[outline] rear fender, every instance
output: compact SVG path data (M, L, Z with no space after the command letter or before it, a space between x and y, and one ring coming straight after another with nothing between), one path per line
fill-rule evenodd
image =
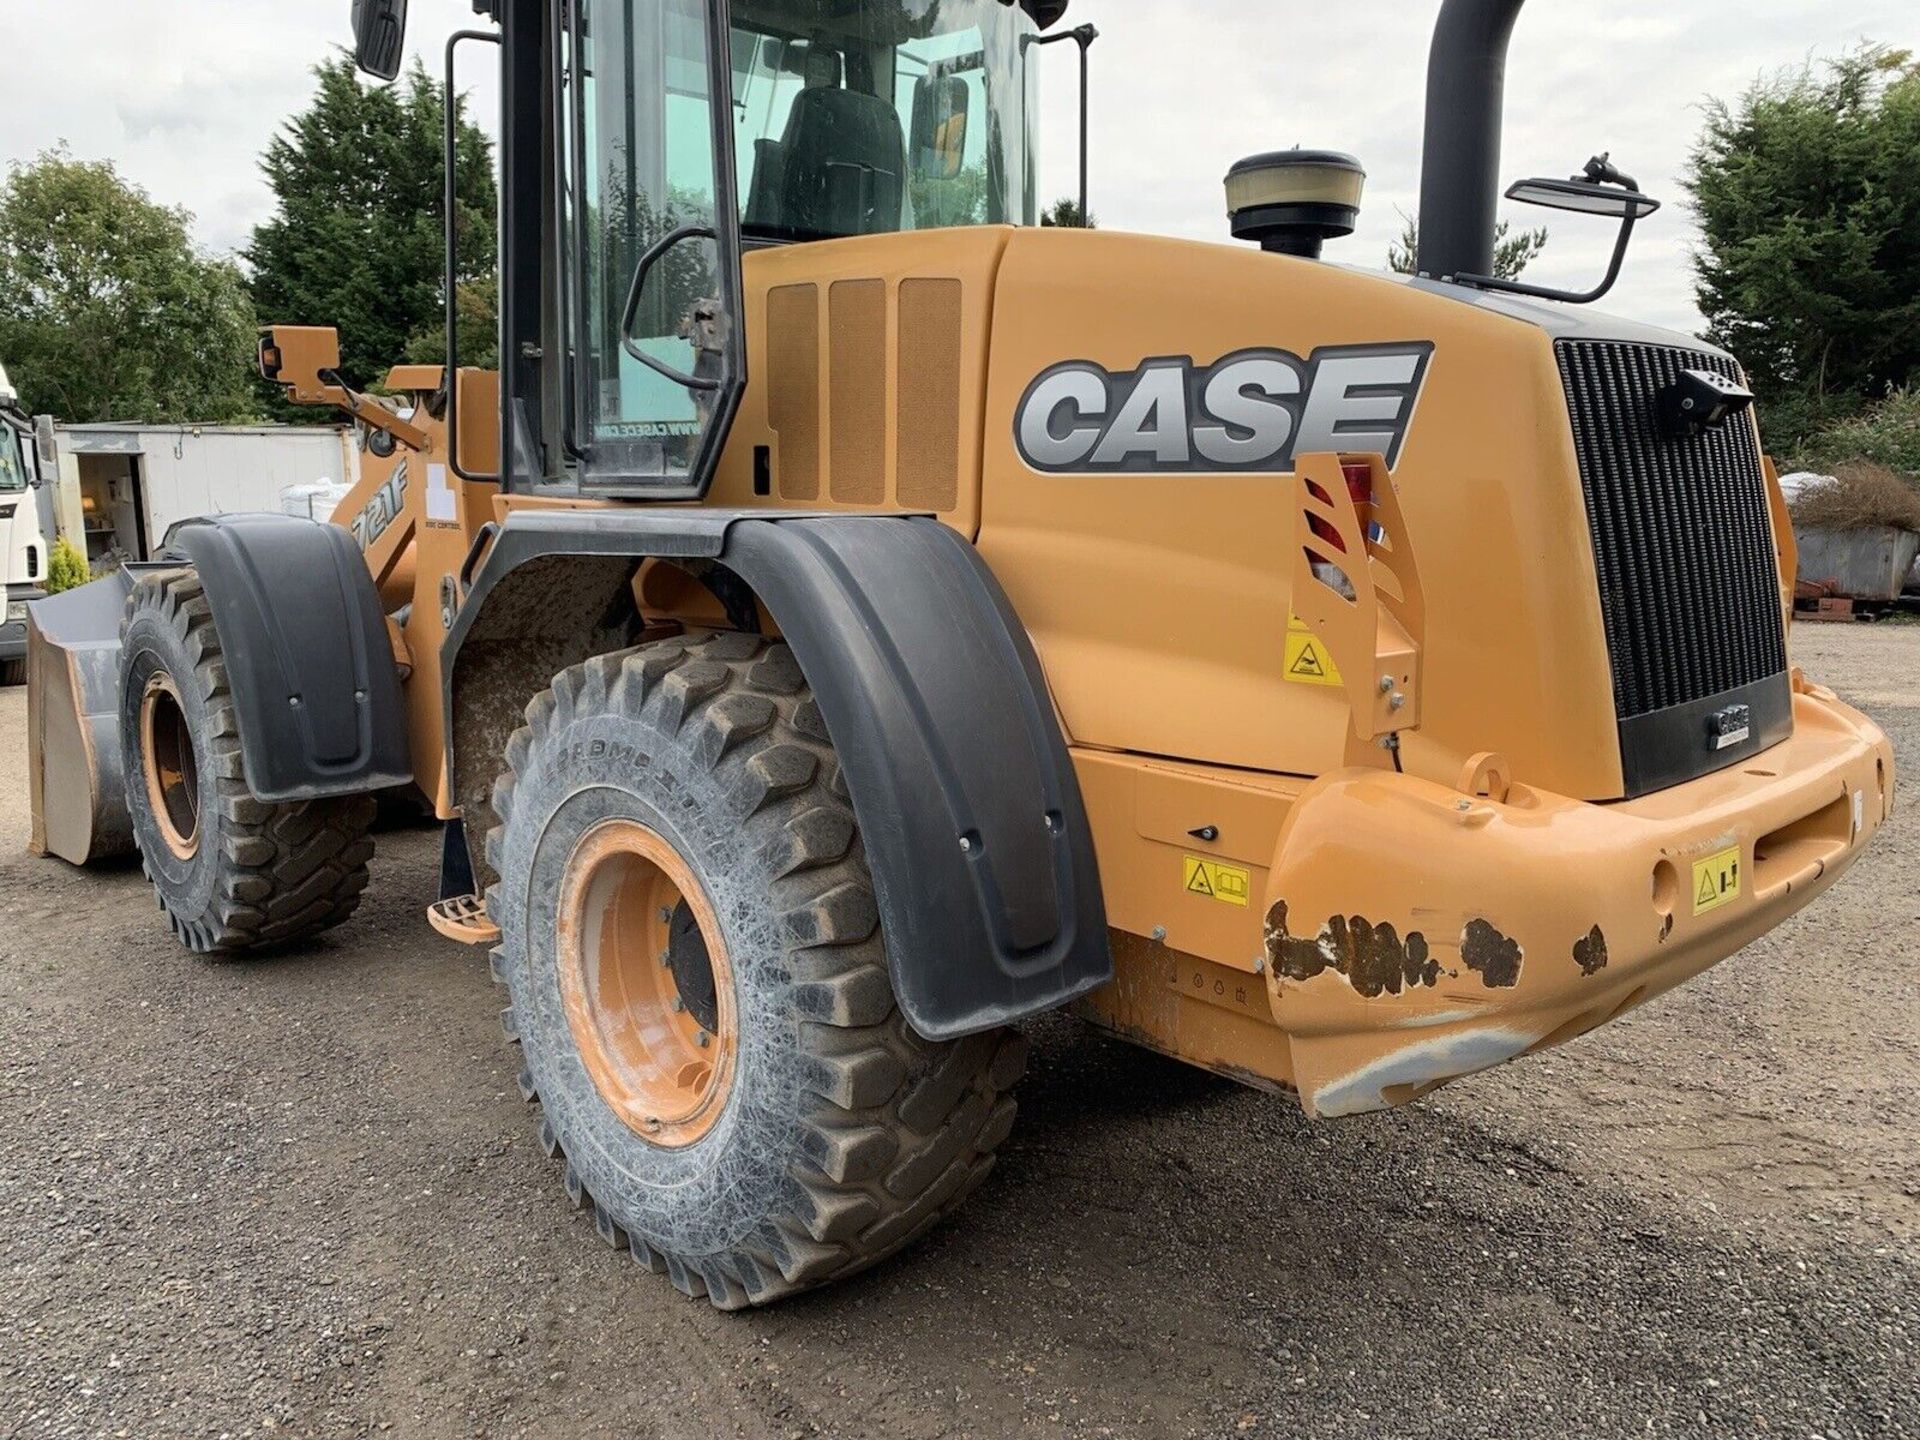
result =
M489 792L507 739L526 704L562 667L628 643L636 630L630 580L642 558L711 560L750 588L794 652L834 740L864 838L899 1006L917 1033L938 1041L993 1028L1054 1008L1112 979L1112 965L1089 823L1036 656L996 581L965 540L932 520L885 516L799 516L746 511L517 512L502 529L448 638L443 658L454 787L472 838L476 874L488 877L479 848L493 823Z

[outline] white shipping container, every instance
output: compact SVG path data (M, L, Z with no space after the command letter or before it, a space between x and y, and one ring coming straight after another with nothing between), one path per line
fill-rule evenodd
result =
M83 531L90 560L98 562L151 558L170 528L183 520L218 514L287 510L291 492L307 488L309 509L297 510L325 520L334 507L311 488L320 486L337 501L358 479L358 450L352 430L338 427L196 426L149 427L120 424L56 426L62 488L73 503L60 505L62 533L70 533L76 521Z

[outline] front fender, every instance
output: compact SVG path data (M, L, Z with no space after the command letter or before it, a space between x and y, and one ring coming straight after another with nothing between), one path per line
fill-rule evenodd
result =
M507 520L450 634L443 658L456 793L468 804L479 796L477 763L497 764L498 756L462 756L458 744L494 727L461 726L459 709L492 702L462 695L463 668L484 664L506 638L500 618L523 610L510 577L530 562L572 555L568 609L608 642L610 609L642 557L700 558L719 562L755 592L795 654L835 743L866 844L898 1002L912 1028L929 1039L949 1039L1013 1022L1063 1004L1111 980L1112 968L1091 833L1075 776L1031 644L993 577L971 546L937 521L907 517L790 515L743 512L600 509L591 513L522 511ZM588 637L567 645L542 617L541 664L592 647Z
M372 792L412 781L406 716L380 600L365 562L349 533L336 526L282 514L229 514L182 522L168 534L167 550L184 555L200 574L232 686L248 789L261 801L284 802Z

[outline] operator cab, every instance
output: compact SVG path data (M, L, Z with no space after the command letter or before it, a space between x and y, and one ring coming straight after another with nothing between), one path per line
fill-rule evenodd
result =
M460 43L498 44L504 97L501 139L501 474L484 473L464 462L457 383L449 391L450 470L462 479L551 495L680 501L704 496L747 378L740 254L747 249L969 225L1030 224L1035 220L1036 43L1065 13L1063 0L529 0L481 0L498 29L458 32L447 46L447 87L457 90L453 53ZM353 0L357 59L368 72L390 80L401 64L407 0ZM449 305L448 372L460 374L460 346ZM457 234L448 228L447 272L462 273Z

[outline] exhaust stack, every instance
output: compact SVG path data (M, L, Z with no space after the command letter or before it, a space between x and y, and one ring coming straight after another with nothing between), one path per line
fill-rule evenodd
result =
M1505 67L1510 36L1524 0L1444 0L1430 52L1418 228L1417 272L1438 278L1492 273L1501 141Z

